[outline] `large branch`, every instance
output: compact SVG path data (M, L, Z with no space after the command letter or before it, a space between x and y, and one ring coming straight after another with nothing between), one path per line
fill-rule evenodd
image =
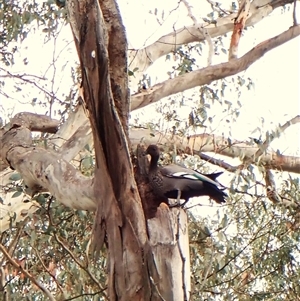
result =
M232 158L240 158L242 164L246 163L262 164L271 169L276 169L289 172L300 173L300 157L281 155L275 152L265 152L259 156L255 156L260 148L245 142L234 140L230 140L224 137L215 135L203 134L186 137L181 137L168 133L156 132L146 129L131 129L130 136L132 146L142 143L147 145L152 144L157 144L165 146L166 150L172 148L176 145L177 150L182 150L189 154L202 156L202 153L213 153ZM217 164L225 168L226 166L220 159ZM232 169L232 171L242 168L240 165Z
M154 43L140 50L129 50L129 66L130 70L137 68L136 77L139 78L142 73L159 58L175 50L182 45L198 41L204 41L206 37L205 33L209 36L212 38L224 35L233 30L233 25L234 21L237 16L237 12L224 17L217 19L216 22L210 24L204 23L200 24L196 24L192 26L184 27L162 37ZM249 16L246 23L246 27L254 25L272 13L274 9L285 5L289 3L293 3L293 0L281 0L277 1L263 0L254 0L251 4L249 12ZM205 28L205 32L200 28Z
M219 64L188 73L158 84L145 91L136 94L131 97L131 110L139 109L148 105L154 103L167 96L199 86L209 84L213 81L233 75L245 70L269 51L300 35L300 25L297 25L278 35L257 45L242 57L238 59L233 59L228 62Z
M61 158L61 155L55 152L38 147L31 146L32 142L30 129L21 126L8 130L1 139L1 157L9 162L10 166L19 172L24 180L27 187L29 187L32 195L41 191L48 191L58 199L62 203L67 206L75 209L90 210L95 210L96 206L94 201L92 188L93 184L93 179L82 175L78 170L69 163Z

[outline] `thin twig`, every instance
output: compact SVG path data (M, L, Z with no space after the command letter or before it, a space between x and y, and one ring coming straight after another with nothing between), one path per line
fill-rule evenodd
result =
M297 18L296 11L297 7L296 6L297 0L294 0L293 7L293 26L295 26L299 23L297 23Z
M48 289L43 285L33 276L25 269L12 258L9 254L4 246L0 242L0 249L9 262L17 269L28 278L30 279L32 283L36 285L51 301L55 301L55 299L54 297Z
M80 268L85 271L88 275L95 283L103 293L103 295L105 298L105 299L109 300L107 296L104 292L106 288L103 288L101 285L90 271L88 267L89 266L84 266L76 257L72 252L54 232L54 237L56 240L62 247L71 257Z
M10 244L7 251L10 256L12 256L14 252L15 248L20 237L24 227L28 219L29 218L25 218L25 220L20 223L18 228L17 231L16 235L15 235L13 240ZM2 266L4 261L4 257L0 262L0 266Z
M193 14L191 8L193 7L185 0L181 0L181 1L185 6L188 12L188 15L192 20L195 26L198 23L194 15Z
M280 126L279 126L278 130L279 134L276 136L270 136L262 143L257 151L254 155L254 156L252 157L257 158L263 154L266 151L270 144L274 139L279 137L281 133L283 133L288 127L292 125L300 122L300 115L297 115L285 123L284 125Z
M44 269L50 276L56 284L58 288L62 294L63 296L64 292L60 284L56 278L49 270L45 265L38 251L35 247L32 247L41 263Z

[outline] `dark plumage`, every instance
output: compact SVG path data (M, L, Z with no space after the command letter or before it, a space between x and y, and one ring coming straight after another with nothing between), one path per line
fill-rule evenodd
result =
M218 203L224 203L227 196L227 194L223 192L224 188L215 180L223 172L205 175L193 170L174 164L161 167L157 166L160 154L158 147L155 145L149 145L146 151L151 157L148 176L150 184L155 194L160 197L177 199L177 204L181 198L185 200L184 204L192 197L207 195Z

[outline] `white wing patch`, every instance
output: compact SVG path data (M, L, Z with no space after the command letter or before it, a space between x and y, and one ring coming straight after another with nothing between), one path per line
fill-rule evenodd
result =
M194 180L199 180L198 178L191 174L190 174L183 172L177 172L169 176L173 177L184 178Z

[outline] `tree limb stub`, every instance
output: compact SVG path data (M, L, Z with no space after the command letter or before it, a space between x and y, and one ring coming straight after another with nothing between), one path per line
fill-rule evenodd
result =
M41 115L27 112L23 112L15 115L13 119L11 121L11 125L14 126L23 126L27 128L32 131L39 131L45 133L56 133L58 130L59 122L60 124L59 120L52 119L51 117L45 115Z
M238 54L238 47L241 36L243 31L245 27L246 21L249 15L250 5L251 7L251 1L249 0L241 0L239 10L237 16L234 21L234 27L231 39L229 51L229 60L234 59L232 58L237 58Z
M131 100L131 110L135 110L156 102L167 96L199 86L209 84L213 81L233 75L245 70L269 51L300 35L300 25L297 25L278 35L261 43L256 46L242 57L237 59L233 59L228 62L219 64L191 72L166 81L158 84L143 92L132 95Z

